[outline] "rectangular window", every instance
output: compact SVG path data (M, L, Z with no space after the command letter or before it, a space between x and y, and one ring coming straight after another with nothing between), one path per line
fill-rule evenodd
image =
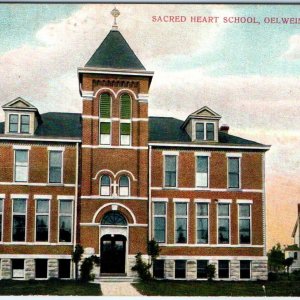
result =
M18 133L18 129L19 117L17 114L10 114L9 117L9 132L12 133Z
M100 144L103 145L110 145L111 141L111 123L109 122L100 122Z
M176 221L175 230L175 235L176 243L187 243L187 222L188 218L187 211L187 203L175 203L176 218L175 223Z
M48 242L49 234L49 200L47 199L37 199L36 202L36 241L43 242Z
M129 123L121 123L120 126L120 144L123 145L130 145L130 140L131 124Z
M165 187L176 187L177 185L177 176L176 172L177 162L177 156L175 155L165 155L164 160L165 158Z
M23 133L29 133L30 120L30 116L28 115L21 115L21 121L20 132Z
M24 259L13 259L11 260L12 264L12 278L24 278Z
M166 203L158 202L154 202L154 238L156 242L161 243L165 243L166 241Z
M206 140L213 141L215 139L214 136L214 123L207 123L206 126Z
M166 261L159 259L157 260L155 260L153 266L153 274L154 278L164 278L164 262Z
M25 241L26 225L26 199L13 199L13 241L23 242Z
M197 260L197 278L207 278L207 272L208 260Z
M197 165L196 172L196 187L208 187L208 167L209 157L207 156L197 156L196 161Z
M175 260L175 278L186 278L186 261L184 260Z
M72 228L72 211L73 201L71 200L60 200L59 207L59 242L71 242Z
M48 260L46 259L35 259L35 277L38 279L44 279L48 278Z
M14 167L15 182L27 182L28 180L28 150L15 150L15 169Z
M2 226L3 218L3 206L4 200L2 199L0 199L0 241L2 241L2 233L3 227L2 229L3 224Z
M62 172L63 156L63 152L61 151L50 151L49 154L49 183L62 183Z
M239 243L242 244L250 244L251 242L251 205L249 204L239 204Z
M297 260L298 258L298 253L296 252L294 252L294 259Z
M229 157L228 160L228 187L231 188L240 188L240 158L234 157Z
M221 244L229 244L230 238L230 229L229 231L230 225L230 205L228 204L218 204L218 243Z
M204 140L204 123L196 123L196 139L199 140Z
M218 274L219 278L229 278L229 261L227 260L219 260L218 265Z
M208 222L209 218L208 205L207 203L198 203L197 206L197 243L200 244L208 244Z
M244 261L240 261L240 279L250 279L251 277L251 261L248 261L244 260L246 261L242 260Z
M71 269L70 259L59 259L58 262L59 262L58 267L58 275L60 279L69 279L71 274Z

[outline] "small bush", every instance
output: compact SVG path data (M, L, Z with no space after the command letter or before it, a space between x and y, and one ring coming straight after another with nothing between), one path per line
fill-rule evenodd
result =
M207 268L206 266L208 280L211 281L213 280L215 276L215 272L216 270L215 266L216 265L211 264L207 265Z
M292 272L292 279L296 281L300 281L300 270L296 270Z
M142 255L139 251L135 257L136 259L136 263L132 268L132 270L137 272L141 280L146 281L151 279L151 274L149 270L151 268L151 264L149 264L145 263L142 259Z
M278 279L278 274L273 272L269 272L268 275L268 280L271 281L277 281Z
M100 258L94 255L86 258L85 258L81 266L81 280L85 282L89 281L94 279L94 275L91 274L94 264L99 265L100 263Z

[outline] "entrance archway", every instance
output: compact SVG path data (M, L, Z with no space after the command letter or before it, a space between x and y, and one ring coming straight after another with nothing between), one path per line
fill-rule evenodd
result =
M126 250L126 246L127 238L122 234L117 233L117 228L127 227L127 221L121 213L117 211L110 211L103 216L101 223L101 228L106 227L106 233L101 238L101 275L110 274L112 275L125 274ZM109 232L113 232L110 235Z

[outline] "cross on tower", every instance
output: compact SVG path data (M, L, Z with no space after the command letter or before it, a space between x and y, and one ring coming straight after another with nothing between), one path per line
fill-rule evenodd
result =
M116 29L118 28L116 19L118 19L116 18L120 15L120 11L115 7L111 12L111 14L114 18L114 23L112 27L115 29Z

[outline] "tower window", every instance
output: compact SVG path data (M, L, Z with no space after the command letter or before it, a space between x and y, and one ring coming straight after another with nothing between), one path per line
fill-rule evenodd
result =
M123 176L120 177L119 184L119 196L129 196L129 179L128 177L123 175Z
M120 99L121 104L120 115L120 119L130 119L131 117L131 97L127 94L123 94Z
M109 176L107 175L103 175L100 180L100 195L105 196L110 196L111 192L111 181Z
M99 123L100 131L100 144L103 145L110 145L111 141L111 123L109 119L111 118L111 98L109 94L105 93L106 94L101 94L100 99L100 104L99 106L100 110L99 114L100 118L100 125Z

